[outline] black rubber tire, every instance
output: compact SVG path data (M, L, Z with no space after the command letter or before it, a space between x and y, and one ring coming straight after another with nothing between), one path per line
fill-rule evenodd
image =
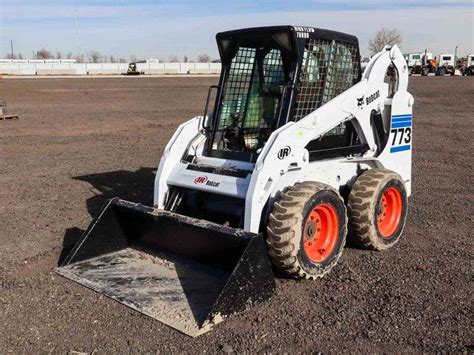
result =
M400 176L396 173L390 170L384 169L373 169L367 171L360 175L354 184L349 195L347 206L348 210L349 224L349 229L348 240L353 244L362 248L382 251L391 247L398 242L405 226L406 222L408 207L408 202L407 195L404 184ZM402 200L402 214L397 228L393 234L387 238L383 238L378 229L376 221L379 201L382 194L388 187L394 187L398 189L401 194Z
M270 214L266 238L268 250L272 263L276 269L285 275L294 278L314 279L322 277L326 274L336 265L345 245L347 232L347 214L345 204L339 193L331 186L321 183L308 181L295 184L277 195ZM322 203L329 203L336 211L339 222L338 237L333 250L328 258L320 263L313 262L307 256L303 246L303 229L307 217L314 207Z

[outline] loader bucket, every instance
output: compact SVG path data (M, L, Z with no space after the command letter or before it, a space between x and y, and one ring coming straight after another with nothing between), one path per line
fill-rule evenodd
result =
M196 336L206 332L214 325L230 314L242 311L257 303L264 301L273 295L275 287L273 275L262 235L248 233L241 230L152 208L118 199L108 201L56 272L162 322L190 336Z

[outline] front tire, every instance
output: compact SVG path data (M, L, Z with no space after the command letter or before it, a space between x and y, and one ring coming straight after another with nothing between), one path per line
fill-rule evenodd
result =
M373 169L365 172L357 179L353 186L348 199L349 233L348 239L352 243L360 247L377 250L385 250L396 244L399 240L406 222L408 206L407 195L404 184L400 176L395 172L385 169Z
M270 257L275 268L286 275L295 278L315 279L323 276L335 266L342 253L345 244L347 232L347 217L344 202L337 191L328 185L316 182L302 182L287 188L277 196L269 217L269 223L267 229L267 244Z

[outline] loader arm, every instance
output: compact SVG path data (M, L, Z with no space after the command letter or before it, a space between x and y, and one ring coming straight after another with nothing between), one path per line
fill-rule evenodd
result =
M197 136L201 134L199 129L202 116L197 116L181 124L175 132L165 148L161 159L159 165L155 179L154 200L154 206L160 209L164 209L164 205L168 189L167 180L173 169L178 162L180 162L183 156L186 152L190 144Z

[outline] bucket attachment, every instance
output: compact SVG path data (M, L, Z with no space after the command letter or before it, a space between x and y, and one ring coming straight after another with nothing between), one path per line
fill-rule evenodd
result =
M164 323L190 336L197 336L207 331L226 316L246 309L271 297L275 289L274 279L264 242L263 236L209 222L155 209L116 198L108 201L59 268L55 268L57 273L105 295Z

